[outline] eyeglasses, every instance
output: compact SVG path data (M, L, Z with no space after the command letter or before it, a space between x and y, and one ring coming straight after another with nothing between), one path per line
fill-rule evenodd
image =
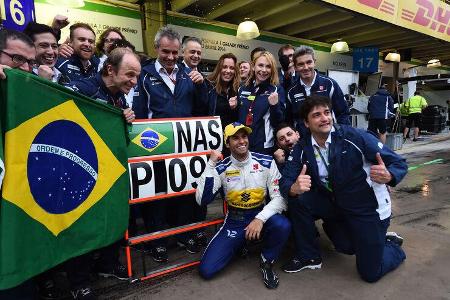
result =
M20 66L26 63L32 68L39 66L37 65L39 64L35 61L37 60L30 60L20 55L16 54L11 54L6 52L2 50L0 50L1 53L5 54L10 57L13 62L14 63L18 66Z

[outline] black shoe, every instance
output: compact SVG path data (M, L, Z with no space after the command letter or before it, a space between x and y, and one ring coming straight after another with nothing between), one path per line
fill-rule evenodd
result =
M168 257L167 250L165 247L161 246L157 247L154 247L151 251L152 257L155 262L159 262L161 263L166 262L168 261Z
M304 269L320 269L322 264L322 262L320 258L314 259L302 260L295 257L294 257L287 263L282 267L283 271L289 273L295 273L300 271Z
M260 269L263 277L263 281L265 285L268 289L273 289L277 288L279 284L279 280L278 276L273 269L273 264L267 261L265 261L265 263L261 257L260 264Z
M74 290L71 291L71 296L72 294L73 299L94 300L97 300L97 298L93 292L92 291L90 287L85 287L83 288L82 288Z
M98 273L98 275L106 278L111 277L113 277L120 280L127 280L129 279L126 267L123 265L119 263L117 263L112 269L106 270L100 270Z
M401 247L403 243L404 240L403 237L402 237L395 232L387 232L386 235L386 241L389 241Z
M180 247L185 248L188 253L193 254L197 253L201 251L201 247L197 244L195 239L193 238L189 238L188 240L184 241L178 241L177 243Z
M195 239L196 244L200 246L201 247L206 247L208 244L208 240L206 235L205 232L201 231L196 234L194 239Z
M419 141L417 139L417 138L413 138L413 142Z
M55 287L53 280L48 280L42 283L39 283L38 287L39 291L38 295L38 299L43 300L47 300L60 299L62 296L62 291Z

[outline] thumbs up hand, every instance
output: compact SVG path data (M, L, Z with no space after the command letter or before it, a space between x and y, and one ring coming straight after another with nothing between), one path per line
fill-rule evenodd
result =
M306 175L307 166L303 165L301 172L291 187L290 191L290 195L292 196L296 196L304 193L305 192L309 191L311 187L311 179L309 175Z
M272 105L272 106L277 104L279 99L278 98L278 93L276 92L274 92L269 95L268 100L269 104Z
M389 171L388 171L380 154L381 153L377 153L376 156L377 164L371 166L370 171L370 176L371 180L377 183L381 184L385 184L391 181L392 180L392 176Z

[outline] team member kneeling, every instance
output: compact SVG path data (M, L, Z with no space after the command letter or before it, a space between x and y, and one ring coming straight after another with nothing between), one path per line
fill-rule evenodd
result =
M199 268L201 276L208 279L224 268L247 240L265 239L260 261L260 268L265 286L270 289L276 288L279 283L278 277L272 268L273 263L278 257L290 233L290 222L280 213L288 207L279 192L278 181L281 176L272 157L248 151L249 142L248 136L251 132L250 128L236 122L225 126L224 137L227 146L232 155L219 162L222 155L217 151L212 151L208 164L198 183L196 199L200 205L206 205L213 201L217 192L222 186L228 206L228 211L223 225L211 241L204 253ZM267 190L268 190L271 201L264 206Z
M385 146L369 133L346 125L333 125L330 100L321 96L312 96L304 101L300 110L300 114L311 134L307 134L294 148L287 160L280 183L280 190L288 199L289 208L298 256L283 268L287 272L296 272L306 268L315 269L321 267L320 251L316 242L317 234L314 222L317 216L324 221L323 227L337 251L347 254L355 254L357 269L362 279L368 282L375 282L388 272L395 269L406 257L401 247L402 239L394 233L387 233L391 212L390 197L386 185L394 186L400 182L407 172L407 166L404 159Z

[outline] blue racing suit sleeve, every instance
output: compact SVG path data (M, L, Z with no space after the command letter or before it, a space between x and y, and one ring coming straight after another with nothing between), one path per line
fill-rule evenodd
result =
M283 171L282 176L279 182L279 186L280 190L282 196L286 199L293 198L288 195L291 187L297 179L300 173L303 166L301 159L302 153L303 151L298 142L289 155L285 164Z
M391 186L396 186L404 177L407 173L408 167L405 159L391 150L390 148L384 145L375 137L371 134L364 131L362 131L362 137L364 141L364 145L363 154L365 158L369 161L374 164L378 164L376 158L376 153L380 152L380 155L383 160L386 167L392 176L392 180L387 184Z
M337 123L351 125L350 120L350 115L348 106L341 89L336 81L332 80L334 90L332 94L332 108L335 114L336 119Z
M214 165L216 165L210 161L208 161L205 170L197 182L196 195L195 193L197 203L202 206L207 205L212 202L215 198L215 196L221 187L222 185L220 177Z

